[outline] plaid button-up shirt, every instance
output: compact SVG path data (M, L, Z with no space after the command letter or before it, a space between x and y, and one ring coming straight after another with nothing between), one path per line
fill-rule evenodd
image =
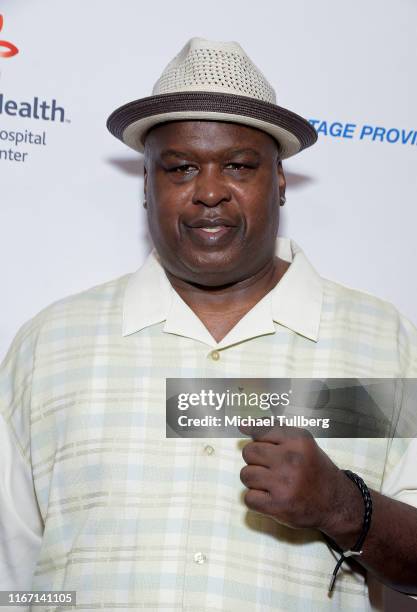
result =
M417 377L417 330L387 302L320 278L298 246L286 239L277 240L277 253L292 264L277 286L252 308L219 344L170 285L154 251L139 270L50 305L21 328L0 369L0 589L77 590L77 609L209 612L366 610L369 604L365 573L341 569L332 597L328 597L328 580L336 559L318 531L289 529L270 518L247 510L242 500L243 486L239 478L243 439L165 439L165 379L187 377L206 378L348 377ZM417 449L414 439L328 439L318 441L337 465L358 472L371 487L417 507Z

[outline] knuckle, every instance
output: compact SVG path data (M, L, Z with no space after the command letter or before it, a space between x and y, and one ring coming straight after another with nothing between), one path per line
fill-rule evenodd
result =
M260 502L259 496L256 491L251 490L247 490L244 496L245 505L246 504L250 509L257 510L258 510L264 506Z
M265 445L259 442L249 442L244 448L242 452L243 457L247 464L255 463L259 459L265 459Z
M250 490L249 490L245 492L244 497L244 501L247 507L251 508L253 507L254 500L253 497L253 492Z
M287 463L293 466L298 466L303 464L304 460L303 454L301 453L297 450L291 449L287 449L284 456L285 458L286 463Z
M248 466L245 466L241 469L240 474L240 479L242 483L246 485L246 483L248 479L249 474L248 473Z
M243 458L247 463L250 462L251 451L253 444L253 442L248 442L244 447L242 451L242 454Z

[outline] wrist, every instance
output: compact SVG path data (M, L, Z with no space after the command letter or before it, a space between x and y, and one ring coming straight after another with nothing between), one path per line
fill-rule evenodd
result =
M334 495L331 499L331 507L326 520L320 530L327 536L336 543L341 550L349 550L355 545L362 530L364 515L364 502L360 491L354 482L340 469L334 491Z

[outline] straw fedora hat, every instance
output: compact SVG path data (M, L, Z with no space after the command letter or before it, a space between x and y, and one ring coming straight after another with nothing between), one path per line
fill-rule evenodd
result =
M107 127L112 134L134 150L142 153L147 132L157 124L178 120L208 120L238 123L259 129L271 135L279 143L281 160L287 158L314 144L317 139L317 132L309 122L295 113L277 105L275 91L266 79L237 42L219 42L193 37L166 67L154 87L151 96L132 101L116 109L107 119Z

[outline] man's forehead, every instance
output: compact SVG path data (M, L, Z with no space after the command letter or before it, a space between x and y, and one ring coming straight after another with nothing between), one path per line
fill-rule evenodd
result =
M195 148L217 148L243 151L245 149L259 152L265 149L276 151L278 146L277 142L268 134L260 130L247 126L235 123L218 121L198 120L188 120L184 121L172 121L157 125L148 132L145 142L145 148L151 146L157 150L182 151Z

